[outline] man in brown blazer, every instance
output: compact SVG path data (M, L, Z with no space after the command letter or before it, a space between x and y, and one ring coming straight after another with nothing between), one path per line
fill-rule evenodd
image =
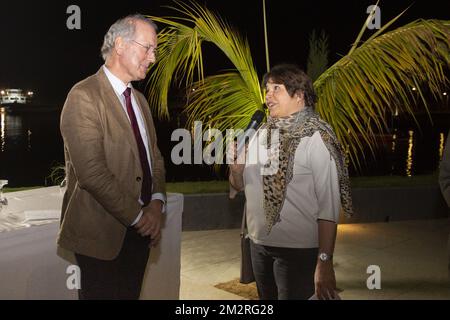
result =
M164 162L157 145L155 129L147 101L141 93L132 88L131 81L141 80L145 78L149 66L156 61L155 52L157 44L156 26L151 20L139 15L132 15L119 20L112 25L105 36L101 52L105 62L97 73L76 84L68 94L61 116L61 131L64 142L66 166L67 189L63 201L60 232L58 238L59 247L74 253L81 272L81 288L79 292L80 299L138 299L143 277L151 246L157 245L161 235L161 221L166 199Z

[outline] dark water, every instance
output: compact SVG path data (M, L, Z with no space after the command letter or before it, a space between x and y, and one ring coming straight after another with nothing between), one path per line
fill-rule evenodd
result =
M5 108L0 108L0 178L9 180L9 186L14 187L20 186L49 185L48 177L52 167L64 162L63 146L62 139L59 132L59 111L54 109L44 109L37 112L10 112L5 110Z
M0 179L8 179L10 187L40 185L51 185L49 177L51 168L64 162L63 145L59 130L59 110L48 108L35 111L12 112L0 107ZM417 175L431 173L436 170L443 150L445 141L450 125L450 119L439 118L433 126L425 119L421 125L421 131L413 124L399 124L392 130L393 134L384 136L384 143L374 159L368 154L366 163L360 172L350 169L351 175ZM205 165L174 165L170 160L171 148L179 142L170 142L171 132L177 127L177 123L157 122L157 130L160 148L166 161L167 175L167 181L191 181L221 179L225 177L224 168L216 172L213 167Z

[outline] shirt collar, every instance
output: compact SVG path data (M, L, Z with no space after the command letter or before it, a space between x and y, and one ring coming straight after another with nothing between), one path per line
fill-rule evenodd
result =
M120 97L126 89L127 87L132 88L131 82L127 85L110 71L106 66L107 65L103 65L103 69L107 77L113 88Z

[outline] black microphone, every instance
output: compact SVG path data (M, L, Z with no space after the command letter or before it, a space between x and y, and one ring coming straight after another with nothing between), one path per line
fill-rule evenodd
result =
M237 153L235 154L239 155L244 147L247 141L249 141L252 135L251 134L258 128L265 116L265 113L261 110L257 109L255 112L252 116L251 119L242 136L238 137Z

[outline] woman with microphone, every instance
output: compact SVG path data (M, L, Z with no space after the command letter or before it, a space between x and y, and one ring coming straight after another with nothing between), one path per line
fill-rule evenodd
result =
M295 65L276 65L264 76L263 82L266 92L266 103L269 113L267 121L257 132L248 144L245 164L231 164L229 182L234 189L246 191L246 214L248 233L251 240L251 253L253 270L260 299L307 299L314 295L319 299L336 299L336 282L333 264L333 254L340 208L348 215L352 214L349 180L344 153L331 127L314 111L315 95L311 79Z

